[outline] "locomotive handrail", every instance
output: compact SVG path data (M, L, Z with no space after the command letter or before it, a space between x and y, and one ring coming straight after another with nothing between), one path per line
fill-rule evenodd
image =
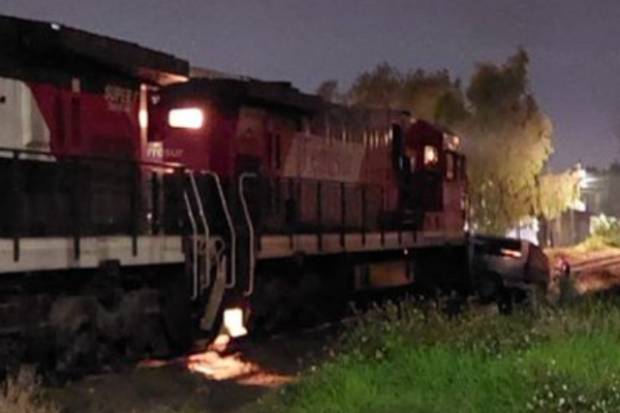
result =
M378 189L383 188L383 184L370 182L354 182L344 181L336 179L322 178L319 179L315 178L295 176L282 176L280 177L272 177L267 179L273 180L286 181L293 179L298 182L315 183L328 184L339 185L343 184L348 187L360 188L364 186L368 188L373 188Z
M37 150L5 147L0 146L0 152L10 153L18 158L20 154L29 155L44 156L50 158L49 160L78 160L93 161L115 163L120 163L135 164L165 169L185 169L184 165L180 163L147 161L129 158L117 157L112 157L89 155L68 155L66 154L58 155L48 151Z
M245 196L244 187L245 180L251 178L255 178L258 176L253 173L242 173L239 178L239 195L242 206L244 217L248 226L249 238L249 276L248 289L244 292L244 296L251 296L254 290L255 263L254 240L255 235L254 233L254 229L252 221Z
M188 171L188 175L190 179L190 183L195 197L198 208L199 216L202 224L205 231L205 272L206 284L207 288L211 283L210 264L209 250L210 234L210 229L207 222L202 202L198 188L193 171Z
M189 221L192 229L192 253L193 259L192 263L193 277L193 289L191 299L194 300L198 297L198 263L197 240L198 232L197 228L196 221L193 214L193 210L186 191L183 192L184 198Z
M177 172L184 174L186 170L185 166L177 163L165 163L126 158L83 155L59 155L50 151L24 148L15 148L0 146L0 159L2 167L14 174L8 198L12 206L11 217L6 216L2 223L2 235L13 239L13 262L19 262L21 257L21 238L30 236L41 237L56 235L71 237L73 241L73 258L77 263L81 258L81 238L87 234L128 234L131 239L132 256L137 256L139 243L138 238L142 231L141 220L148 216L146 209L150 203L148 197L142 198L139 192L147 189L137 175L141 176L146 172L163 176ZM37 222L32 214L22 219L24 209L17 205L22 202L28 202L34 205L43 205L44 200L32 198L30 193L25 193L20 182L24 179L37 179L32 182L48 182L48 180L38 181L38 175L50 177L49 185L59 185L61 192L55 192L61 201L68 203L61 221L51 221ZM98 189L82 177L81 167L94 168L87 171L102 177L106 185L114 185L110 187L104 187L105 195L110 197L118 187L127 199L127 211L124 210L125 204L114 207L109 220L107 215L105 222L98 211L88 210L82 211L82 201L91 203L93 195ZM52 166L51 174L43 175L45 170L33 169L37 173L29 174L29 165L36 165ZM110 181L116 169L130 174L129 180ZM82 193L84 181L88 186L87 193ZM113 173L106 178L108 171ZM70 189L64 192L65 187Z
M368 233L374 231L379 232L385 220L385 186L378 183L356 183L306 178L259 177L257 177L268 185L268 190L256 195L261 206L259 220L254 216L256 226L260 225L260 233L279 234L288 234L290 247L293 248L295 233L304 232L316 235L319 250L322 246L322 239L327 231L340 232L340 245L345 248L345 236L347 232L356 231L360 234L360 239L364 242ZM257 237L256 251L261 251L261 237Z
M214 172L210 171L206 171L205 174L212 177L215 181L223 211L225 215L231 238L231 281L226 283L226 288L233 288L236 283L236 233L233 222L223 190L221 184L219 176Z

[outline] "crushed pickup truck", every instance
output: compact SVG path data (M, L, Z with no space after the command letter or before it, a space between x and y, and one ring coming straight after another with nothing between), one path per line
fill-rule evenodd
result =
M510 311L514 303L528 299L532 299L539 294L546 292L551 278L551 271L548 258L540 247L528 241L508 238L485 236L471 236L468 244L470 261L469 270L473 291L479 296L482 301L497 301L501 311Z

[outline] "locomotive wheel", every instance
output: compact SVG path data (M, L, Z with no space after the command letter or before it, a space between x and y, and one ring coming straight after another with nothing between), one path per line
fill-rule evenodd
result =
M197 321L194 316L194 309L190 298L192 294L192 287L191 280L184 274L174 273L170 273L165 278L160 286L159 304L164 333L167 341L169 352L168 356L174 356L183 354L190 350L197 337Z
M292 274L279 276L271 275L264 275L260 278L256 293L253 297L248 324L249 330L256 334L272 334L282 329L291 328L310 327L336 319L346 311L347 289L344 285L338 285L334 280L341 280L328 275L322 276L319 272L308 270L299 275Z
M0 378L4 377L7 374L15 373L18 369L23 356L23 346L19 337L8 336L0 338Z
M291 291L292 298L291 302L293 305L291 309L292 315L294 317L296 326L306 327L316 325L329 319L329 312L330 302L325 300L321 300L323 287L322 280L319 274L312 272L308 272L303 274L301 278Z
M264 275L258 279L257 289L252 300L249 318L247 322L250 331L259 336L273 334L287 324L291 318L290 304L289 304L286 296L292 289L291 285L281 277L268 275Z
M192 312L189 298L191 294L183 288L171 286L166 290L165 294L161 296L161 307L163 324L172 355L177 355L187 352L191 347L195 337L192 321Z
M78 375L95 370L97 366L97 352L95 328L96 324L96 301L91 297L67 297L59 299L53 304L50 315L50 322L54 330L56 347L55 368L57 372L66 375Z
M146 356L154 356L158 357L168 355L169 351L168 341L165 332L165 323L161 311L161 307L159 303L159 295L158 291L149 289L141 289L127 294L123 299L120 310L122 322L124 329L124 335L127 341L127 354L130 359L137 359Z

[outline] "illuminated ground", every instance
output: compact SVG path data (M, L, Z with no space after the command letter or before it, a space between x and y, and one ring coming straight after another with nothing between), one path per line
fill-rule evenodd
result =
M306 369L311 368L322 359L333 331L325 329L301 334L291 334L259 343L243 340L219 346L208 351L172 361L151 360L130 371L88 377L72 384L63 389L52 390L52 398L69 413L169 413L187 410L208 413L218 413L235 412L253 402L269 391L294 380Z

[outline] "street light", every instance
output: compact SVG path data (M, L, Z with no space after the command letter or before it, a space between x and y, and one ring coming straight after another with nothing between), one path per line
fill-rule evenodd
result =
M599 180L599 178L592 174L588 173L586 169L582 167L579 162L576 166L576 175L578 180L579 188L584 189L592 188L593 184Z

